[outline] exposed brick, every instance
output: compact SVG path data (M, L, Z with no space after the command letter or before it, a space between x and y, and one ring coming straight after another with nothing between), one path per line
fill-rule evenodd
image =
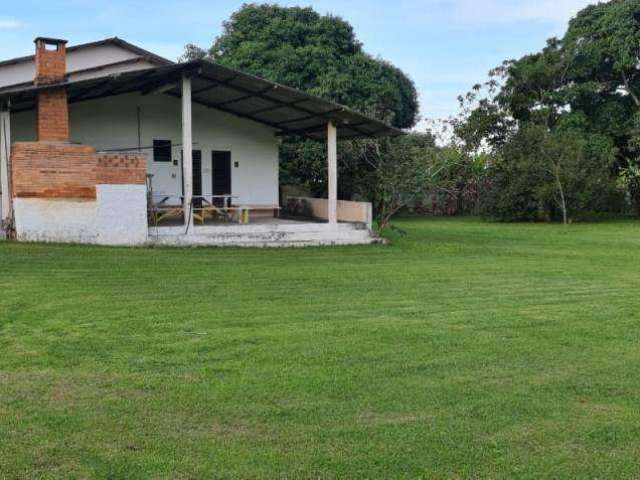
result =
M66 89L57 89L52 91L43 91L38 93L37 122L37 137L39 141L48 142L52 141L69 142L69 122L67 96ZM47 49L47 40L38 37L35 42L36 47L35 58L36 75L34 81L35 85L44 85L62 82L66 79L66 46L64 41L56 41L51 50Z
M46 142L67 142L69 139L69 124L67 94L65 90L56 90L54 91L46 91L39 93L38 99L37 118L37 137L39 141Z
M131 153L98 153L97 180L97 184L145 184L146 178L146 160L144 155Z
M36 46L35 60L36 76L34 83L37 85L41 85L60 82L65 80L66 74L66 47L65 43L61 43L57 44L56 48L52 50L48 50L44 39L36 39Z
M37 198L96 199L96 187L97 155L94 147L57 143L35 142L13 143L11 150L12 182L13 196L19 198Z

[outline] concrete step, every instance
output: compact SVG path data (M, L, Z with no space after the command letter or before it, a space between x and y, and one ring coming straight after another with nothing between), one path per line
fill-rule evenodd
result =
M242 246L265 247L279 247L370 244L379 242L379 238L367 228L356 224L340 224L337 228L331 229L324 225L308 224L308 229L298 224L294 228L289 225L284 228L254 229L247 226L243 228L233 227L219 227L215 229L195 228L193 232L185 235L183 231L164 231L160 229L149 233L149 243L158 245L179 246Z

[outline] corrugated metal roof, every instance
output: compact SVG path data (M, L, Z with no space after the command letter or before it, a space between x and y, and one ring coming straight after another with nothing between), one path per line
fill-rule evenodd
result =
M182 94L179 81L184 73L192 77L192 100L197 103L272 127L281 135L297 134L317 139L326 138L326 126L329 120L335 123L341 138L397 136L404 132L380 121L366 116L347 107L259 77L234 70L206 60L185 63L108 75L101 77L44 86L24 85L0 89L0 100L10 100L14 111L34 108L38 92L46 89L66 87L70 103L134 92L148 94L161 88L163 93L178 97Z

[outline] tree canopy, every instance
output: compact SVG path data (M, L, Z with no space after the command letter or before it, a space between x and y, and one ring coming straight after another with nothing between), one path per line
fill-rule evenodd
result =
M208 57L224 65L272 80L348 106L400 128L410 128L416 124L419 109L415 85L408 76L388 62L365 53L350 24L339 17L331 15L320 15L311 8L285 7L269 4L245 4L225 22L223 32L207 51L190 44L185 49L184 59Z
M637 172L640 157L640 0L613 0L609 2L586 7L571 20L563 38L551 38L540 52L509 61L492 71L490 80L462 98L463 116L455 122L455 131L468 149L490 148L494 153L492 171L498 176L490 181L491 191L503 194L503 198L531 198L532 191L537 195L534 210L552 213L554 207L540 195L543 191L566 195L569 200L581 198L565 205L575 215L590 209L606 209L602 202L616 177L622 173ZM518 212L512 207L523 203L511 203L509 207L493 202L491 209L493 217L531 218L524 205ZM547 175L549 163L542 158L553 160L562 171L557 175ZM637 205L639 192L630 189L629 193ZM627 185L638 185L637 180L627 178ZM589 193L592 202L584 201L584 191ZM583 193L565 190L583 188Z

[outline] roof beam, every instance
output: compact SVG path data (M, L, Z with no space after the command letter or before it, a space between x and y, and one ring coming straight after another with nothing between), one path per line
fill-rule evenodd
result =
M316 118L320 115L316 114L312 114L310 115L306 115L306 116L293 119L276 123L276 125L281 126L283 126L292 123L296 123L302 121L310 120L311 119ZM325 115L339 112L344 110L341 108L337 108L339 109L330 110L326 112L324 112Z
M141 89L141 95L144 96L150 95L156 93L161 89L165 87L170 85L172 88L176 88L178 80L177 78L173 78L169 79L163 79L156 81L145 87ZM161 93L167 93L165 91Z
M107 79L109 80L104 81L93 87L84 89L79 93L75 95L69 97L69 103L80 101L85 97L90 95L87 94L95 95L95 89L98 89L98 91L103 91L105 86L107 86L112 83L112 79Z
M220 106L230 105L236 103L256 97L264 99L264 94L273 89L276 88L275 85L272 85L259 91L254 93L248 93L240 97L213 104L212 108L216 108ZM227 85L230 88L235 88L235 87ZM270 100L273 102L278 102L275 100Z
M147 86L141 89L141 95L145 96L151 94L159 89L161 89L165 86L171 84L175 84L173 88L177 88L178 84L182 79L183 75L189 76L195 73L199 72L200 68L192 65L189 69L182 70L178 69L161 78ZM147 72L147 75L142 76L141 80L148 76L152 76L157 73L157 69L153 69L152 71ZM162 93L168 93L163 91Z
M254 115L264 113L283 108L291 107L299 103L303 103L309 100L307 99L301 99L295 101L280 103L276 105L270 107L266 107L261 109L250 112L247 113ZM277 102L274 98L272 101Z
M243 96L228 100L221 102L211 104L212 106L211 108L228 105L240 102L248 99L253 98L253 95L243 95Z
M219 81L219 82L224 85L231 89L233 89L245 94L246 95L256 97L271 102L278 102L278 100L267 96L264 94L273 89L278 88L278 85L272 85L259 91L253 91L243 87L229 83L238 77L233 77L229 80ZM298 110L302 110L303 109L295 104L298 103L302 103L303 99L300 99L300 102L290 102L289 106ZM202 73L201 77L205 78L211 81L218 81L207 76ZM306 113L315 113L308 110L303 110ZM282 105L286 105L284 103L280 102ZM310 100L305 98L304 100Z
M216 82L213 82L208 85L199 89L197 89L192 92L192 96L201 93L217 88L221 86L222 85Z
M73 103L84 100L98 97L110 91L108 87L118 80L118 76L114 75L96 85L93 85L83 90L78 94L69 97L69 102ZM137 81L143 80L152 74L148 72L146 74L141 76ZM119 94L122 89L117 89L110 93L113 95Z
M302 129L292 130L288 130L281 131L276 133L276 136L295 135L304 135L312 133L324 131L327 128L326 125L319 125L315 126Z
M224 106L216 106L216 104L210 103L200 99L193 99L193 101L202 105L208 108L214 108L229 114L234 115L238 117L243 118L259 123L266 125L272 128L278 128L273 124L268 122L251 116L251 115L241 113L230 109ZM170 92L167 92L167 94L179 98L181 95Z
M303 135L312 133L325 131L327 127L326 125L318 125L301 129L278 132L276 136L293 135ZM358 126L366 125L366 123L358 123L354 124L343 124L341 127L351 129L363 135L372 136L362 131L357 129Z

